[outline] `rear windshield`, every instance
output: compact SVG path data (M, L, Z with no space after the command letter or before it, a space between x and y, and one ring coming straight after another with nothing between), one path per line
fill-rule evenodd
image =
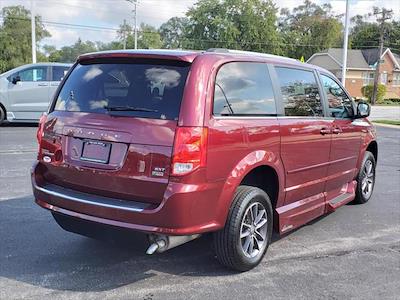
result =
M177 120L179 113L184 87L189 69L188 65L154 64L140 62L142 63L102 63L78 64L73 70L64 84L57 98L54 109L60 111L83 112L106 114L117 116L127 116L162 119Z

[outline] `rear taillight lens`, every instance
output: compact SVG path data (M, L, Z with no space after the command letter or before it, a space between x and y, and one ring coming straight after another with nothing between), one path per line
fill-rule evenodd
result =
M47 114L42 114L39 121L37 133L37 139L39 146L40 146L42 138L43 138L44 132L44 125L47 119Z
M205 166L206 160L206 154L207 138L208 128L204 127L177 127L175 135L175 140L173 152L172 163L172 170L171 175L175 176L179 176L187 174L201 167Z

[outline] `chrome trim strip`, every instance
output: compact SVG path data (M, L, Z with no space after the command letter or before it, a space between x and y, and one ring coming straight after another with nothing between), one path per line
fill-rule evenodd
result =
M120 206L102 202L96 202L64 194L41 187L35 184L34 183L34 188L42 192L53 196L62 198L81 203L97 206L116 209L128 211L133 212L141 212L145 209L143 208L137 208L124 206Z
M276 121L277 117L278 116L213 116L212 118L217 120L220 119L275 119Z

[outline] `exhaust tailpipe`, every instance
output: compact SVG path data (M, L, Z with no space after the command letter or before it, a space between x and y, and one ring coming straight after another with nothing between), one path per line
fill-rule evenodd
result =
M183 236L172 236L162 235L151 234L149 237L150 245L146 252L146 254L151 255L155 253L155 252L160 253L164 252L170 249L183 244L187 242L191 241L201 236L200 234Z

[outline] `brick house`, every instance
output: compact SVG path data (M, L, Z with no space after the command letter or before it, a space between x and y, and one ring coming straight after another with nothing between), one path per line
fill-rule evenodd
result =
M351 49L348 50L346 79L345 87L353 97L362 97L361 89L364 85L373 84L374 80L375 67L379 54L379 49L374 48L361 50ZM380 68L380 75L379 82L386 85L387 90L385 98L400 98L400 56L394 53L389 48L385 48L383 53ZM328 50L313 54L307 61L308 63L320 66L332 72L339 80L341 79L342 57L342 48L329 48Z

